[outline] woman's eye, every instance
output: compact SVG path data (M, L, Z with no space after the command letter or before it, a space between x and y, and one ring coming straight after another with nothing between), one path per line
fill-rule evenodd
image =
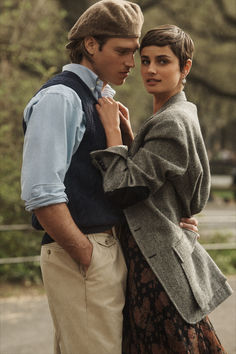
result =
M162 65L167 64L169 62L167 60L163 59L162 59L158 62Z
M144 65L148 65L150 62L148 60L144 59L140 61L142 62L141 63Z

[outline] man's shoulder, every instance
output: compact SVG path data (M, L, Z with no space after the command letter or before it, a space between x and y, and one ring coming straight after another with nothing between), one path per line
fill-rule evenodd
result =
M56 101L58 99L58 95L62 100L68 100L71 104L76 105L81 104L81 100L77 93L72 88L67 86L63 84L56 84L58 85L54 85L44 88L37 93L34 97L36 101L40 100L44 98L47 99L48 97L51 101L55 98Z

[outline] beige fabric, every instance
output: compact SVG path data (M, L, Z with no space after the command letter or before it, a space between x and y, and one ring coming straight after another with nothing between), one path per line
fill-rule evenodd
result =
M135 3L122 0L102 0L89 7L80 17L71 29L68 35L69 42L66 47L70 48L74 46L74 42L85 37L90 36L125 37L141 37L141 30L144 20L142 12L139 6Z
M127 270L122 252L119 243L115 237L104 233L98 234L91 234L87 236L93 244L93 252L91 264L85 275L83 270L57 243L53 243L42 246L41 255L41 265L44 284L48 298L49 305L56 333L55 348L55 354L121 354L122 326L122 312L125 300L125 291Z

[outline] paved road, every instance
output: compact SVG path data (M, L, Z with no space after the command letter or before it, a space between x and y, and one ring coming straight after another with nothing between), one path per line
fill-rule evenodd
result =
M33 296L12 297L5 299L0 299L0 354L53 354L53 330L46 298L43 294L42 296ZM210 317L220 338L222 343L229 354L236 354L236 276L229 277L229 281L235 292L234 294L212 313Z
M216 204L218 203L209 202L206 207L197 217L199 224L200 235L205 238L216 234L231 235L231 239L227 240L231 242L236 242L236 203L222 203Z
M53 354L53 329L49 313L46 296L21 296L19 297L12 297L5 299L0 299L0 354ZM212 313L210 317L223 345L229 354L236 354L236 276L229 278L229 281L235 292L231 297ZM236 227L236 218L235 205L225 205L225 206L209 203L206 209L199 217L201 232L207 227L209 232L209 227L218 231L221 227L225 231L232 230L232 241L235 241Z

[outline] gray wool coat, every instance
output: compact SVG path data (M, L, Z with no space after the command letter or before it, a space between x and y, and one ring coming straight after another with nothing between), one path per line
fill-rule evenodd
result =
M189 323L196 323L213 310L231 294L232 290L220 270L205 250L197 241L197 236L195 232L180 228L179 223L182 216L188 217L198 213L203 209L208 199L210 188L210 175L208 159L199 124L196 106L186 100L184 92L180 92L169 100L159 111L146 121L139 131L130 149L124 146L117 146L91 153L93 163L100 171L103 177L104 191L112 200L123 208L130 230L145 258L154 272L182 317Z

